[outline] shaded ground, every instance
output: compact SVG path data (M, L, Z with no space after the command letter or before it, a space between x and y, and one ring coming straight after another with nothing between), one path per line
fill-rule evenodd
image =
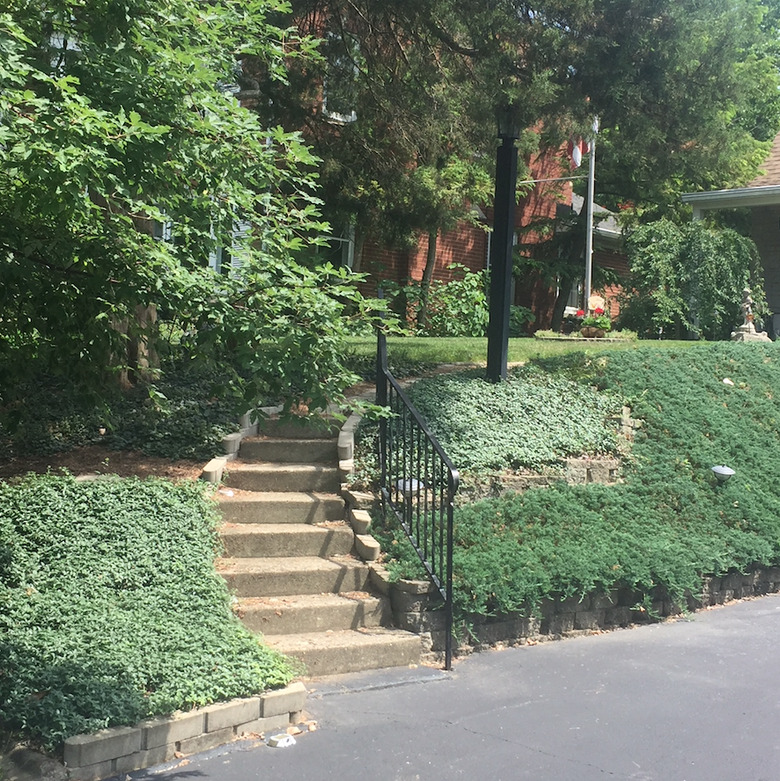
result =
M91 474L116 474L123 477L137 476L143 478L154 476L178 480L198 478L205 463L201 461L173 460L149 456L136 451L124 451L112 450L102 445L89 445L66 452L51 455L22 457L0 462L0 479L4 480L29 473L45 474L48 470L57 471L64 468L74 475Z

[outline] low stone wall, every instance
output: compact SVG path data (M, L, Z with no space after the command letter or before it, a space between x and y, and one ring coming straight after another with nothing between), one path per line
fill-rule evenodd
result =
M687 595L685 606L676 603L663 589L655 589L645 601L645 593L629 588L620 588L612 591L588 594L581 598L545 599L534 610L496 616L472 615L455 627L460 634L457 653L461 655L496 645L517 645L658 621L665 618L747 597L757 596L780 591L780 567L766 567L755 566L747 573L733 572L717 577L704 577L701 593ZM437 659L445 650L444 616L438 608L442 600L429 582L400 580L391 584L383 567L375 564L372 568L372 581L376 587L390 596L395 626L421 635L430 659Z
M267 692L262 695L220 703L186 712L177 712L171 717L144 721L132 727L119 727L69 738L64 743L64 759L71 781L93 781L159 764L194 753L207 750L229 742L236 738L284 729L298 720L306 702L306 687L298 681L280 690Z

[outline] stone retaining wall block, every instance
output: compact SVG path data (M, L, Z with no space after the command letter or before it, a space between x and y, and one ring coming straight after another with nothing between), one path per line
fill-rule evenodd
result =
M125 773L161 764L172 760L175 756L175 747L172 743L149 750L144 750L125 756L117 758L114 765L113 772L117 774Z
M87 766L77 768L70 773L70 781L99 781L113 774L114 763L113 760L107 760L103 762Z
M306 698L306 689L302 682L296 682L291 684L284 689L265 693L261 699L260 717L263 718L275 716L283 714L288 714L289 719L289 713L303 710Z
M143 722L139 725L144 735L142 749L151 749L168 744L172 744L198 735L205 731L205 718L201 709L190 712L176 712L171 718L150 720Z
M367 510L351 509L349 513L350 522L354 532L357 534L366 534L371 524L371 518L370 514Z
M106 730L102 730L94 734L74 736L66 739L64 747L64 764L74 767L85 767L109 761L124 755L130 754L141 749L142 735L141 730L137 727L118 727Z
M232 741L234 734L234 730L232 726L214 732L206 733L177 742L177 750L183 754L190 754L208 750Z
M202 708L205 718L205 731L209 733L221 730L227 727L232 727L237 724L256 720L260 714L260 697L254 697L236 700L226 703L221 703Z

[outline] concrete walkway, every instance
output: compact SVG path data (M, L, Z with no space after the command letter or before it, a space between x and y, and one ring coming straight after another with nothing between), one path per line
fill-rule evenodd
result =
M457 663L451 674L429 669L366 673L312 685L308 716L318 722L318 730L298 736L296 745L287 748L241 743L162 768L133 773L129 778L150 781L249 781L256 779L394 779L520 779L578 781L625 779L668 781L776 781L780 776L780 596L774 595L700 612L684 620L476 655Z

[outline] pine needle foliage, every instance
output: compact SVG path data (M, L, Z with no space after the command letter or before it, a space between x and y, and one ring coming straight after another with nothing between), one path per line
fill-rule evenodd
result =
M293 675L285 659L258 642L231 612L228 590L212 565L217 545L215 510L200 484L118 479L82 483L67 475L48 475L0 485L0 730L51 749L69 736L113 726L135 724L138 720L286 685Z

